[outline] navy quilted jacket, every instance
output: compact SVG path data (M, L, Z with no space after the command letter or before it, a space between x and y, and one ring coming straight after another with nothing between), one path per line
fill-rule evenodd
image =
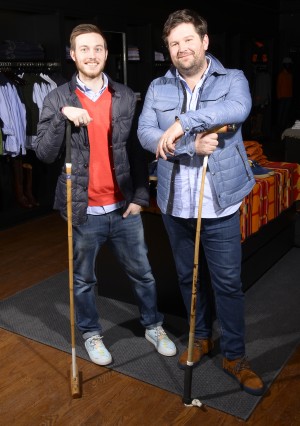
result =
M176 116L179 118L185 133L176 146L175 157L169 161L159 159L157 169L158 176L157 201L162 212L167 213L173 190L172 186L174 174L179 167L181 161L186 162L187 155L193 155L190 141L194 139L195 133L206 131L227 124L237 124L237 130L233 133L227 133L219 134L218 140L219 144L216 150L209 157L208 166L220 207L225 208L240 202L253 188L255 181L252 171L248 162L241 131L241 126L251 111L252 102L248 82L241 70L224 68L222 64L213 56L208 54L211 60L211 65L207 77L200 89L199 100L197 110L183 112L184 92L173 67L163 76L156 79L149 86L138 125L138 136L142 146L150 152L155 153L159 139L163 133L174 121Z
M130 134L134 117L136 104L136 96L131 89L108 78L109 82L109 89L112 94L112 140L114 168L118 184L127 204L132 202L142 206L148 206L149 198L148 172L145 153L135 136ZM63 106L82 107L75 92L76 86L76 76L74 75L71 81L60 86L53 90L45 97L42 112L38 126L35 151L39 160L48 163L52 163L60 157L64 159L65 151L65 142L66 118L60 111ZM79 225L85 222L87 218L89 170L89 159L90 153L87 128L72 126L71 147L71 159L72 171L71 175L72 189L72 215L73 225ZM65 166L58 178L55 195L54 208L60 211L63 218L67 220L67 212L66 179Z

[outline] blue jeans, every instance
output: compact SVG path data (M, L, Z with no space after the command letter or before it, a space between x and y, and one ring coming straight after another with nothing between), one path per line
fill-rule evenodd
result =
M214 316L214 306L220 329L220 342L221 352L224 357L232 360L245 355L244 335L245 331L244 316L244 294L241 281L241 243L239 212L223 218L211 219L202 218L201 224L198 277L196 299L195 338L212 338L212 324ZM180 289L189 319L190 318L194 264L195 240L197 219L183 219L163 214L162 216L170 241L177 271ZM207 265L209 273L205 267ZM215 306L211 305L214 301Z
M144 238L144 230L141 215L129 215L125 220L122 216L123 209L118 209L110 213L102 215L88 215L88 221L82 225L73 227L73 249L74 281L74 300L76 316L76 325L82 333L84 339L96 334L102 334L102 329L96 306L95 293L95 285L97 281L95 273L95 260L102 245L106 243L116 257L131 282L140 314L140 322L147 329L163 323L163 315L157 311L157 299L156 284L147 255L148 250Z

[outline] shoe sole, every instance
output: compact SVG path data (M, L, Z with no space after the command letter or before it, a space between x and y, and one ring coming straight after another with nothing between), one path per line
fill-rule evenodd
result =
M91 361L92 362L97 365L104 366L108 365L112 363L113 363L113 359L109 360L110 361L103 363L98 362L100 361L95 361L89 357L89 358Z
M155 348L158 353L165 356L172 356L176 355L177 351L176 348L174 353L170 353L166 354L167 353L162 353L162 352L158 350L156 343L146 334L145 335L146 340L152 344Z
M227 370L223 368L223 371L228 375L234 379L240 386L241 389L250 394L255 396L259 396L263 395L265 389L264 388L255 390L256 389L249 388L243 385L236 377L236 376L231 373Z
M113 358L111 356L110 360L109 360L105 362L100 363L99 361L93 360L89 354L89 353L85 345L85 348L91 362L95 363L96 365L105 366L111 364L113 362Z

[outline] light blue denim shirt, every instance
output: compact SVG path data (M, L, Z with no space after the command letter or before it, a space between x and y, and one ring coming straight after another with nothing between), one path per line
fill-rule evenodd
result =
M103 80L103 85L101 89L97 92L96 93L94 92L83 84L80 80L78 76L77 77L77 85L78 89L82 91L88 98L94 102L96 102L99 97L103 94L108 85L108 81L107 76L103 73L102 72ZM100 215L108 213L113 211L119 208L124 206L124 201L104 206L88 206L87 209L87 213L93 215Z

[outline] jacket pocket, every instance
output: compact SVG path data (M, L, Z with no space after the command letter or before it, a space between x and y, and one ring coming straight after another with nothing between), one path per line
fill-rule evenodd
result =
M166 130L174 121L176 116L179 114L180 110L179 104L178 97L172 99L170 96L170 99L166 99L160 100L154 102L153 107L156 112L156 116L159 124L159 127L164 130Z

